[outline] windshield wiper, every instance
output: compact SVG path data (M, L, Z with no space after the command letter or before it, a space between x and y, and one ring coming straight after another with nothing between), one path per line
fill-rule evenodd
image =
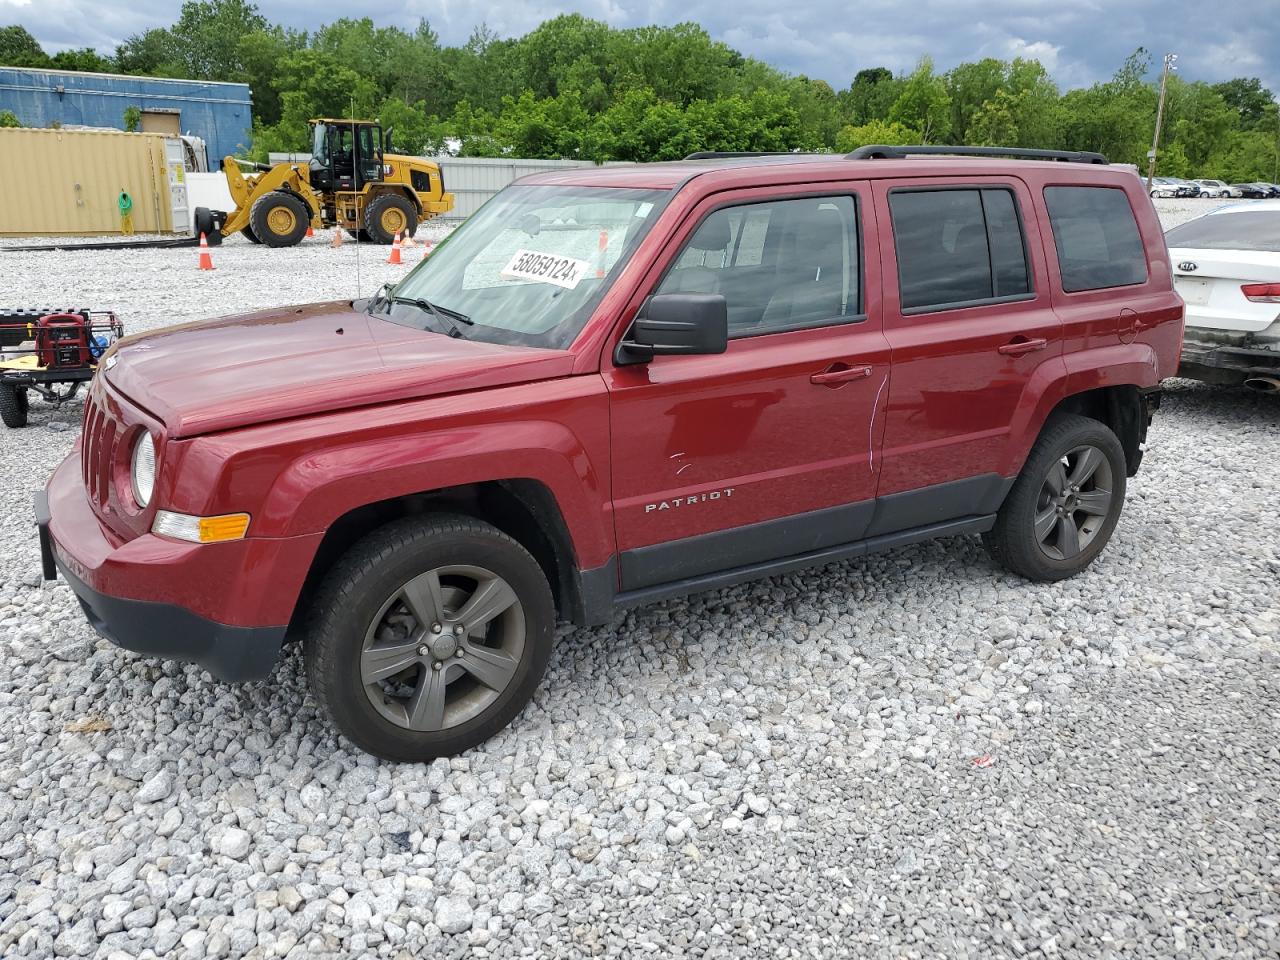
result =
M389 297L389 303L403 303L418 307L428 312L441 321L450 336L457 338L462 336L460 324L471 326L476 322L464 314L432 303L424 298L406 297L393 295Z

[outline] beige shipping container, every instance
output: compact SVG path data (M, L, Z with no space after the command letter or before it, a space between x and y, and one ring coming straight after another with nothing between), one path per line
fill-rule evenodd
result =
M183 194L178 229L185 231L185 184L180 162L174 171L166 161L166 141L172 139L159 134L98 130L0 128L0 183L6 187L0 206L0 236L121 234L118 197L122 189L131 195L133 227L136 234L174 232L176 193Z

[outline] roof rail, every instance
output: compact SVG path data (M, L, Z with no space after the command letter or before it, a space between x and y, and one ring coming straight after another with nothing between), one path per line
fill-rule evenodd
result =
M692 160L757 157L772 156L786 156L793 155L792 151L698 151L690 154L683 159L687 161Z
M909 155L946 155L1034 159L1109 165L1108 159L1100 153L1081 151L1063 151L1009 147L926 145L897 146L893 145L865 145L845 155L845 159L901 159Z

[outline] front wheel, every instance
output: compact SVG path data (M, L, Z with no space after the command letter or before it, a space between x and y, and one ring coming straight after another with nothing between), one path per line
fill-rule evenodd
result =
M1100 553L1112 535L1121 513L1126 489L1126 461L1120 442L1106 425L1086 417L1071 415L1056 419L1042 432L997 516L993 529L982 536L992 558L1011 571L1034 581L1057 581L1083 571Z
M490 525L466 516L403 519L373 532L349 551L326 577L318 593L304 647L309 687L340 732L363 750L388 760L419 761L457 754L484 741L506 726L527 705L544 673L553 642L554 606L548 582L538 563L519 543Z
M298 197L283 190L275 190L268 193L256 200L250 210L250 223L254 235L264 244L270 247L284 247L297 245L304 238L310 219L310 213L305 203Z

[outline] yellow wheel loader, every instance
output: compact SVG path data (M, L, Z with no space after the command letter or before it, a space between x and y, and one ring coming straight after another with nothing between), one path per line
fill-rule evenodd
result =
M236 208L228 213L201 208L195 211L196 232L206 234L212 244L219 243L223 237L239 232L252 241L274 247L292 246L300 242L309 227L337 226L367 242L390 244L396 235L413 236L420 221L446 213L453 208L454 196L445 192L439 165L429 160L391 153L389 129L385 138L381 126L374 122L318 118L312 121L312 157L309 163L283 163L257 166L256 172L244 173L235 158L225 157L222 166Z

